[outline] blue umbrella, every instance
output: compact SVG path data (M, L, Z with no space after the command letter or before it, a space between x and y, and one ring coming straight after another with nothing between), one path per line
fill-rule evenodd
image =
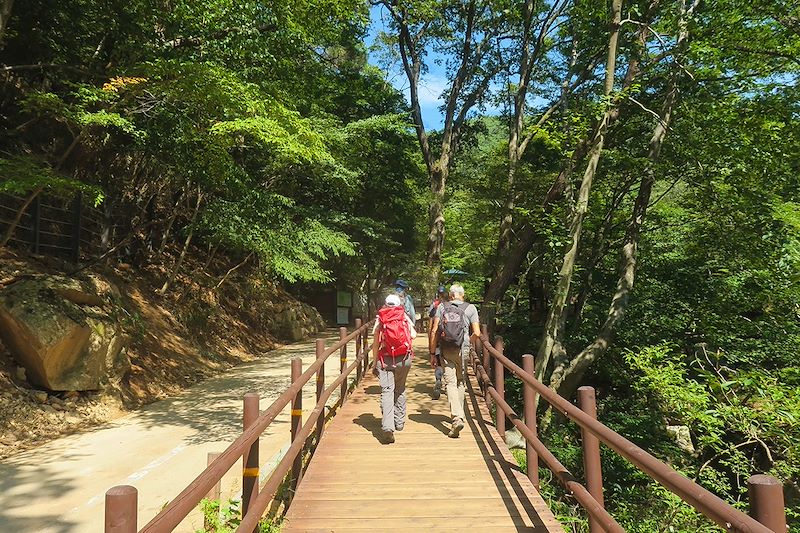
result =
M464 276L468 275L468 273L458 269L450 268L452 269L444 270L443 274L451 276Z

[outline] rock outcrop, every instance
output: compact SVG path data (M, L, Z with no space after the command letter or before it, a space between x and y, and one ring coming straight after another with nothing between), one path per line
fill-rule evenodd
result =
M675 441L679 448L690 454L694 454L695 450L691 436L690 428L688 426L680 425L666 425L666 433L671 436Z
M128 340L114 314L114 306L103 295L115 294L115 289L95 278L83 281L57 276L46 276L17 282L0 292L0 338L12 354L24 368L31 384L54 391L72 391L97 390L117 381L130 370L130 363L125 350Z
M293 300L289 300L274 305L264 319L268 326L268 330L279 338L291 341L298 341L313 335L325 329L326 325L324 320L316 309L305 303Z

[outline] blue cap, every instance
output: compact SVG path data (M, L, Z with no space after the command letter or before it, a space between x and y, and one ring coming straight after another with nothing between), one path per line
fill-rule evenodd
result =
M439 286L438 288L438 292L441 293L447 292L444 286Z
M405 280L401 279L397 279L395 282L395 286L400 288L405 289L409 287L408 283Z

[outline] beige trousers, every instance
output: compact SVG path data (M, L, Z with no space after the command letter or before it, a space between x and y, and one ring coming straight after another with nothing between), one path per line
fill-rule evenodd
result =
M469 347L465 348L454 347L443 345L441 347L441 361L444 372L444 378L445 388L450 407L451 417L454 419L459 418L463 421L465 418L464 406L465 402L465 372L463 366L463 362L469 354Z

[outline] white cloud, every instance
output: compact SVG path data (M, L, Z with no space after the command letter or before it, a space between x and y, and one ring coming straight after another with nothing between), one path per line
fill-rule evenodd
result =
M441 98L442 92L448 87L448 80L441 76L429 75L421 79L419 89L419 95L420 105L439 105L444 102Z

